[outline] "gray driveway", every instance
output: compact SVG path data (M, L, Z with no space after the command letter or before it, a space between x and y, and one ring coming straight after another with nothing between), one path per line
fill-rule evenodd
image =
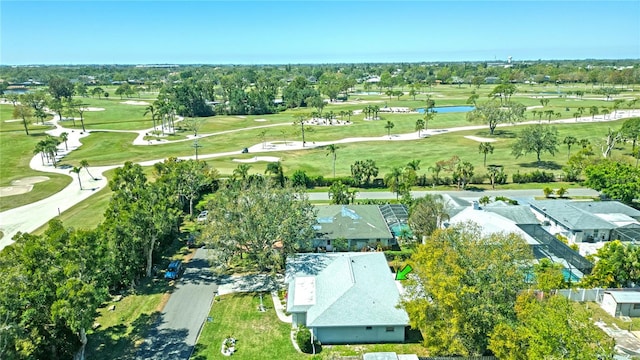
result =
M164 308L156 325L148 334L144 343L139 350L137 355L137 359L188 359L197 340L198 334L209 313L211 305L218 287L214 281L214 277L207 261L207 249L197 249L194 256L188 265L182 277L177 283L175 289Z

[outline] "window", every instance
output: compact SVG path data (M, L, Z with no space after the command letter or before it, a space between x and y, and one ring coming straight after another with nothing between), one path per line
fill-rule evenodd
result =
M366 330L372 330L372 326L368 326L367 325Z
M327 245L331 245L331 240L327 240Z
M395 330L395 328L393 327L386 327L386 332L394 332Z
M635 310L639 310L640 308L640 304L633 304L633 309Z

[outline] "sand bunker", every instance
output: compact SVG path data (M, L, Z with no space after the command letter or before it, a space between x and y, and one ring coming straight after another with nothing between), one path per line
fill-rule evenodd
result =
M268 120L264 119L256 119L253 121L260 122L265 122Z
M481 142L494 142L497 140L495 139L487 138L472 136L464 136L465 138L476 141Z
M276 162L280 160L280 158L279 157L265 156L257 156L252 158L246 159L233 159L232 161L236 162L247 163L253 163L262 161L267 162Z
M10 186L4 187L0 187L0 197L10 196L15 195L23 194L29 192L33 189L33 184L46 181L51 178L44 176L34 176L20 179L12 181Z
M82 109L85 111L92 112L102 111L105 111L105 108L91 107L87 107Z
M144 101L132 101L131 100L127 101L121 102L121 104L133 105L140 106L144 106L149 105L149 103Z
M23 120L19 119L9 119L11 120L7 120L3 121L6 123L19 122Z

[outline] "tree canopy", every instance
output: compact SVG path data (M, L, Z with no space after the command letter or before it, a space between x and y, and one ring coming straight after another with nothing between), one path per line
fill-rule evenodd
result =
M446 229L437 229L425 243L419 246L410 261L414 276L406 281L405 294L401 303L409 315L411 327L421 330L424 340L424 344L433 355L482 355L487 349L489 337L497 324L516 320L516 314L514 306L518 292L526 288L525 278L532 256L530 248L520 236L512 233L482 234L480 227L472 223L454 225Z
M558 139L558 133L556 128L540 124L525 127L521 132L519 137L512 147L512 154L518 158L529 153L535 153L536 155L538 166L541 164L541 154L547 152L554 156L557 151Z
M531 359L573 359L577 360L608 359L612 358L614 341L592 323L591 314L579 306L574 306L571 301L564 297L556 295L540 300L531 293L522 293L518 298L516 306L517 321L498 324L492 334L489 343L489 349L500 359L524 360Z
M293 188L274 185L270 180L262 184L250 184L246 186L232 186L219 191L206 205L209 222L203 231L203 238L210 250L214 267L221 269L241 265L248 270L275 271L284 270L286 255L310 248L310 241L315 233L313 229L316 220L313 206L309 202L305 194Z
M634 199L640 198L640 169L634 167L628 164L608 159L604 159L596 163L587 166L584 170L586 177L585 185L601 192L610 198L618 200L631 205Z

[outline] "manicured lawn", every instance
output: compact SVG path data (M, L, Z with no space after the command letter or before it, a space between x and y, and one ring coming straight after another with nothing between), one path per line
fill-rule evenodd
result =
M290 324L280 322L273 309L273 303L269 294L263 295L263 302L269 310L265 312L259 312L258 307L260 303L260 298L258 294L231 294L221 297L220 301L213 304L210 315L213 321L205 323L193 355L193 359L226 359L220 352L222 342L226 337L231 336L237 339L237 350L233 357L239 359L304 359L305 355L297 353L290 341Z
M30 125L30 135L26 135L21 122L5 122L1 120L0 125L0 186L10 186L12 181L31 176L48 176L50 180L35 184L32 191L24 194L5 197L0 197L0 211L4 211L43 199L62 189L72 181L71 177L55 174L38 172L29 168L29 163L33 155L33 150L37 142L41 141L47 135L43 132L49 129L49 126ZM12 110L12 106L0 104L0 114L3 120L5 115Z
M305 354L297 353L290 341L291 324L280 322L274 311L271 297L268 293L263 296L263 301L268 310L263 313L258 311L260 300L259 294L231 294L220 297L220 301L213 304L210 314L212 321L205 323L192 358L201 360L220 359L226 359L220 352L222 342L226 337L231 336L237 339L237 351L232 357L239 359L303 359L312 357ZM392 351L400 354L413 353L420 355L426 355L426 350L418 343L409 343L405 344L383 344L323 346L322 351L315 357L321 359L333 359L339 356L349 356L362 354L366 352Z

